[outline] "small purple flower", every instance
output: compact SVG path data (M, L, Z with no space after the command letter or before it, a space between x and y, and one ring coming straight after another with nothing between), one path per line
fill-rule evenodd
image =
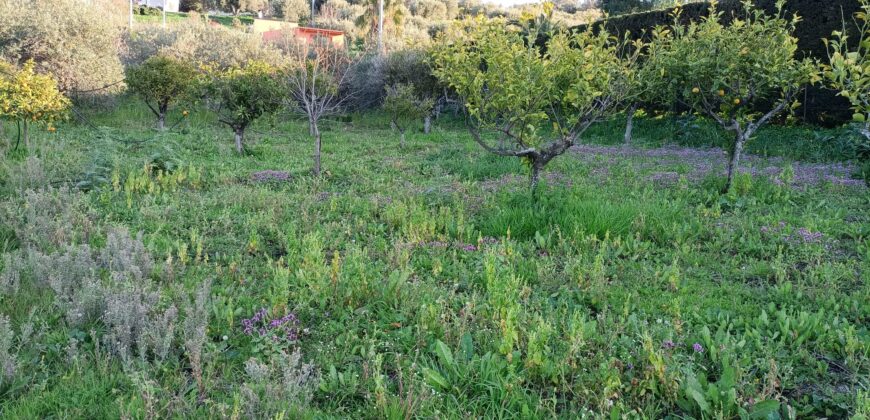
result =
M630 362L626 365L627 369L628 370L632 370L634 367L633 363Z
M698 353L703 353L704 351L704 349L701 344L697 343L694 343L692 347L695 352Z
M666 340L662 343L662 347L666 349L673 349L675 346L674 342L671 340Z

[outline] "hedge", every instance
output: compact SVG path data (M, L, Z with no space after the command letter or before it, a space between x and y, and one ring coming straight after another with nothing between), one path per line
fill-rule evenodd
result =
M786 13L790 15L795 13L803 19L797 24L795 36L799 39L798 45L804 57L812 57L822 61L827 60L827 54L822 39L831 37L832 31L842 30L845 21L847 30L853 33L853 41L857 35L857 29L852 18L853 14L861 9L857 0L787 0L784 8ZM805 122L826 125L838 125L850 121L852 113L846 100L836 95L834 91L818 86L806 88L802 107L796 111L796 116ZM609 32L621 35L628 33L633 39L649 34L649 30L658 25L668 25L673 23L672 8L612 17L605 21L591 24L599 27L603 23ZM681 23L685 24L691 21L696 21L708 14L709 2L699 2L682 6ZM727 24L735 17L743 15L743 6L739 0L724 0L719 2L718 9L724 12L723 22ZM754 0L754 5L771 14L776 13L775 0ZM585 30L587 25L571 28L575 30Z

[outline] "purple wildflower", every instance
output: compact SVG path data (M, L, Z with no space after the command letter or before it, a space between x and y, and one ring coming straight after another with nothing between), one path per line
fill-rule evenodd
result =
M675 346L674 342L671 340L666 340L662 343L662 347L666 349L673 349Z
M697 343L694 343L692 347L695 352L698 353L703 353L704 351L704 349L701 344Z

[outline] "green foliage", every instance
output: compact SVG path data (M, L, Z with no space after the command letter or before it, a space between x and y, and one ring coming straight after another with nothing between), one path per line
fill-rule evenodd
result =
M207 70L204 86L204 94L211 109L218 116L218 121L230 127L234 131L236 138L236 148L238 153L242 153L242 144L245 130L254 121L264 115L276 111L281 105L279 97L281 92L280 83L278 79L278 71L275 67L263 62L253 61L242 67L235 67L225 70Z
M402 137L401 144L404 147L404 141L405 133L409 125L415 121L417 121L430 114L433 107L433 100L428 98L420 99L416 96L414 86L407 84L395 84L387 87L383 107L384 111L389 115L392 123L399 131Z
M158 119L158 127L161 131L164 127L165 117L170 105L192 91L197 80L197 71L191 64L173 58L162 56L153 56L140 65L128 69L126 73L126 82L130 90L140 96Z
M674 24L667 28L659 27L653 33L653 40L649 46L645 77L653 94L665 103L684 103L696 112L705 114L734 134L734 142L728 149L731 156L726 190L730 187L743 147L758 129L779 113L797 106L796 95L804 85L814 83L819 79L813 60L796 58L797 40L793 35L798 17L788 19L782 16L784 0L777 3L777 15L769 16L745 2L745 19L735 19L728 27L722 23L722 14L713 2L709 15L700 21L684 25L679 23L679 11L675 12ZM770 104L763 112L758 111L762 102Z
M477 19L452 28L433 50L434 74L446 85L454 89L465 105L469 116L469 129L477 142L487 150L500 155L521 157L532 167L532 190L537 185L539 172L549 161L563 153L576 142L590 125L612 112L628 92L630 75L633 70L634 56L622 58L617 53L621 45L605 33L594 34L590 31L573 34L559 33L549 39L543 51L531 40L537 36L529 33L529 39L509 29L503 21ZM495 133L498 137L497 145L490 144L483 135L483 131Z
M0 58L21 66L30 59L34 61L36 70L40 73L52 75L57 81L59 89L72 97L82 97L115 93L122 88L123 70L119 58L119 48L123 21L110 2L99 0L83 4L75 0L38 0L24 6L19 3L8 1L0 2L0 14L6 22L0 29Z
M861 5L862 11L855 14L855 18L861 23L860 30L860 39L853 46L849 41L849 35L843 31L834 31L832 40L825 40L825 45L829 47L828 54L829 65L823 66L824 75L833 89L839 91L839 95L847 98L853 109L853 120L863 127L860 131L864 138L863 144L859 147L862 157L870 159L870 75L867 71L870 66L870 21L867 16L870 6L870 2L862 0Z
M16 69L10 65L0 61L0 118L22 122L24 129L23 135L25 144L29 150L29 138L27 127L32 123L44 123L49 124L49 131L55 131L51 123L65 117L71 102L58 89L57 83L52 76L37 74L35 70L35 62L27 61L21 69Z

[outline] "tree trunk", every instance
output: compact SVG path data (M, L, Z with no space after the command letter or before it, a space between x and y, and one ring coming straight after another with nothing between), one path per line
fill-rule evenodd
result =
M748 135L745 133L738 133L736 137L736 141L732 152L730 158L727 170L727 181L723 193L729 192L732 186L734 176L739 166L739 161Z
M161 112L158 116L158 120L157 124L159 132L160 131L164 131L165 129L165 113Z
M23 121L22 135L24 142L25 146L25 150L30 151L29 132L29 126L28 122L25 118Z
M627 120L625 132L624 137L624 145L629 146L632 140L633 122L634 116L637 110L638 106L635 102L630 107L627 112Z
M309 135L313 137L314 135L315 137L315 127L314 123L309 120Z
M427 114L424 118L424 134L430 134L431 130L432 116L431 114Z
M235 139L235 144L237 152L237 153L242 154L243 152L244 128L236 128L234 129Z
M530 191L533 199L536 200L537 198L537 194L540 178L540 174L543 168L543 164L539 159L533 160L531 165L530 182Z
M316 177L319 177L321 174L321 146L322 144L321 139L321 135L318 127L315 122L312 126L314 133L315 145L314 156L314 163L313 172Z

